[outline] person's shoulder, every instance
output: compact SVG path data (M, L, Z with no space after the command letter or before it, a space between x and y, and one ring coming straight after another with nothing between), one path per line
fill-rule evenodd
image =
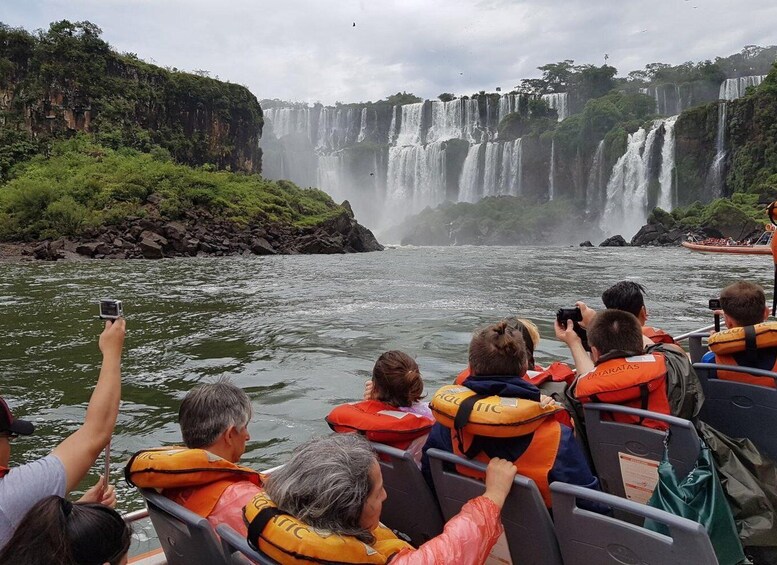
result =
M12 467L6 477L16 480L37 480L41 475L54 476L60 475L64 478L65 472L63 463L54 454L52 454L17 467Z
M707 351L702 357L701 362L704 363L714 363L715 361L715 353L711 351Z

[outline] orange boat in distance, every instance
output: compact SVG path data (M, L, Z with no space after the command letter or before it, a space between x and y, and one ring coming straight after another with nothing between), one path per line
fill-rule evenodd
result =
M682 242L682 246L692 251L707 253L748 254L753 255L772 255L771 243L774 227L768 224L767 229L759 238L756 242L752 243L737 242L731 239L723 239L709 238L702 240L691 240Z

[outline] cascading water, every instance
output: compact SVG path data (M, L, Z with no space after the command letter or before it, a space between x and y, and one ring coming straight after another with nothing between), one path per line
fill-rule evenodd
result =
M600 221L601 229L608 234L621 234L627 239L632 237L646 221L647 217L649 174L648 162L652 153L655 140L662 121L656 119L648 133L643 127L628 136L626 152L616 162L607 185L605 210Z
M718 103L718 121L716 139L716 154L710 166L707 178L707 187L711 194L717 197L722 195L723 189L723 172L726 156L726 141L725 132L727 116L727 101L723 100Z
M550 164L549 173L549 178L548 199L552 201L555 196L555 139L553 139L551 146Z
M459 181L459 201L473 203L479 201L481 194L481 180L482 176L479 165L480 150L483 144L480 143L471 145L465 159Z
M672 116L664 121L664 136L661 154L661 167L659 175L660 191L657 206L669 212L674 208L676 200L675 192L673 190L673 185L675 162L675 142L674 129L678 116Z
M422 121L423 103L414 103L401 106L401 123L399 131L397 135L396 146L419 145L422 141Z
M500 176L502 165L503 150L500 143L487 143L485 151L484 176L483 185L483 196L494 196L502 193L501 179Z
M515 196L522 194L522 138L518 138L517 140L503 143L502 165L501 176L501 194L509 194Z
M445 154L442 142L436 142L425 145L392 146L389 150L389 156L387 176L387 203L390 208L419 210L427 206L436 206L444 201L446 192L446 177Z
M603 202L607 179L605 178L604 161L604 138L599 143L593 157L586 188L586 212L590 213L595 210L599 209Z
M721 84L719 92L719 99L730 101L744 96L747 88L751 86L759 86L764 80L766 75L753 75L723 80Z
M366 139L367 121L367 107L361 109L360 126L359 133L357 139L357 143L361 143Z
M569 116L568 107L568 93L553 93L551 94L545 94L540 97L548 104L548 106L552 109L556 110L558 115L558 121L561 121L565 119Z

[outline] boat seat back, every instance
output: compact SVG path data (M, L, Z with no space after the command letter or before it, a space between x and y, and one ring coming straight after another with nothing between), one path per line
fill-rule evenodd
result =
M711 378L715 371L722 370L753 376L777 378L777 373L753 368L699 363L693 365L699 378L705 395L705 400L699 416L702 421L733 438L748 438L765 455L777 462L777 435L774 431L777 426L777 389L747 383Z
M255 563L261 565L277 565L277 562L259 551L254 550L248 543L245 536L243 536L226 524L221 524L217 526L216 530L221 540L225 555L229 556L231 565L251 565Z
M604 492L627 499L626 484L629 476L624 477L623 468L644 468L645 460L655 462L656 476L658 464L663 457L666 432L644 426L606 420L602 417L607 414L617 413L637 416L667 423L670 431L669 448L669 459L678 478L683 478L694 468L700 452L700 440L694 427L690 421L670 416L624 406L609 404L588 403L583 406L587 439L596 473L600 480L601 487ZM622 519L631 520L635 518L630 515L623 515Z
M373 448L377 451L387 498L383 505L381 516L381 522L388 527L405 535L413 545L418 546L440 534L444 524L438 504L411 453L378 443L372 443Z
M206 519L194 513L152 490L140 489L149 511L149 516L156 531L167 560L168 565L227 565L228 561L212 527Z
M696 332L688 336L688 346L691 362L696 363L700 362L705 353L710 349L703 343L703 339L710 336L708 332Z
M501 515L511 559L514 564L529 565L562 565L561 556L551 518L538 489L533 480L518 474L503 507ZM436 449L429 449L427 453L437 496L446 521L456 515L467 501L483 494L485 487L484 482L458 474L453 466L460 465L479 471L485 472L486 467L483 463L462 458L454 454Z
M627 563L646 565L687 565L693 563L718 564L712 544L704 526L691 520L626 499L578 486L555 482L550 485L552 498L555 527L564 565L620 565ZM580 508L578 504L579 499L609 506L621 513L633 515L641 524L646 517L666 525L670 535L665 536L629 522Z

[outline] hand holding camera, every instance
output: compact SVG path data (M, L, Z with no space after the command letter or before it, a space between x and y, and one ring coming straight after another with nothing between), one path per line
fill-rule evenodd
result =
M713 311L714 315L715 332L720 332L720 317L722 313L722 307L721 302L719 298L709 299L708 308Z
M573 321L572 329L579 338L583 347L586 351L590 351L587 339L587 332L580 324L583 320L582 312L578 306L573 308L560 308L557 312L556 319L557 323L556 328L556 334L558 338L569 345L568 337L568 321Z
M110 299L101 299L99 305L99 317L105 321L105 328L101 334L99 340L99 348L105 357L112 357L121 358L126 326L123 316L123 310L121 301Z

